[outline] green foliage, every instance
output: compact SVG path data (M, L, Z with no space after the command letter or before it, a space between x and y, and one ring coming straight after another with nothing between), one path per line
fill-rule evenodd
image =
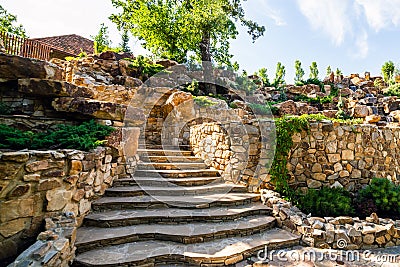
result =
M271 112L271 108L268 104L266 105L253 103L249 103L248 105L251 109L256 115L271 115L272 111Z
M137 69L138 75L144 75L146 79L164 70L164 66L158 64L154 64L150 59L145 57L141 55L140 55L135 59L131 59L127 58L125 59L131 62L130 66L129 67Z
M94 40L94 50L95 54L98 54L106 51L111 49L112 42L110 40L108 29L108 28L103 22L100 26L100 27L99 31L96 36L92 37Z
M342 71L338 68L337 67L335 74L338 78L339 77L343 75Z
M331 88L330 95L322 97L316 96L318 97L312 98L303 95L297 96L295 99L295 101L304 101L313 104L321 104L332 103L333 99L338 96L338 89L334 84L330 84Z
M243 71L241 75L237 76L235 80L235 84L233 85L236 89L244 91L247 95L251 94L253 92L257 89L257 85L251 80L249 79L246 71Z
M302 83L305 73L301 65L301 62L298 60L296 60L295 63L295 76L294 80L296 85L300 85Z
M381 70L383 76L383 80L384 80L386 84L391 84L394 74L395 70L395 66L393 62L391 61L387 61L389 62L385 62L382 67Z
M395 186L392 182L385 178L374 178L368 186L364 189L360 190L359 195L362 200L366 200L371 199L373 200L378 212L384 214L389 214L400 215L400 186Z
M114 14L109 18L117 25L119 29L129 29L131 33L142 41L142 45L157 56L166 58L173 59L179 62L186 62L189 52L195 53L197 60L209 61L213 58L215 62L224 65L232 65L230 61L232 56L229 52L230 44L229 40L237 38L238 33L236 22L246 27L253 41L263 35L265 28L252 21L245 18L245 13L240 0L225 0L205 1L201 0L183 1L177 1L161 0L157 1L147 0L138 0L134 1L126 0L112 0L113 5L123 11L118 14Z
M68 149L89 150L103 144L102 138L103 139L115 130L111 127L105 126L97 124L93 119L92 121L81 123L83 124L77 126L63 125L58 125L54 131L48 131L41 133L34 133L30 131L21 131L6 125L0 124L0 148L11 149L41 149L45 148L48 149L63 148Z
M354 214L354 209L352 205L352 201L350 195L346 190L342 188L338 188L322 187L320 190L310 189L308 191L305 195L300 196L298 204L299 209L308 214L312 214L313 216L326 217L330 217L343 216L347 215L350 216Z
M12 108L3 102L0 102L0 115L8 115L12 114Z
M295 133L303 131L303 130L308 131L310 121L316 121L327 120L336 121L340 123L353 124L357 124L362 122L362 120L347 120L331 119L326 117L321 114L311 114L309 115L305 114L300 116L284 116L275 120L276 134L277 139L276 142L276 150L273 163L270 170L271 180L274 183L276 191L284 195L290 201L296 202L298 194L294 190L289 187L288 178L287 162L289 153L293 145L292 137Z
M267 72L267 69L265 68L261 68L257 73L256 71L256 75L260 77L261 81L263 86L267 87L271 85L269 79Z
M285 67L281 62L278 62L277 65L276 69L275 78L273 84L273 86L277 88L285 84L285 76L286 72Z
M129 46L129 35L127 30L124 30L121 36L122 41L121 39L120 47L123 52L127 52L127 53L131 52L131 50Z
M0 32L7 32L16 35L20 37L25 38L27 37L26 32L26 31L22 25L14 25L17 21L17 17L15 15L8 13L0 4Z
M326 72L326 76L330 76L332 72L332 71L330 64L327 68Z
M81 51L80 55L79 53L77 57L73 57L71 56L65 57L65 59L66 61L79 60L79 59L87 57L87 53L83 51Z
M317 65L317 63L316 62L312 62L310 66L310 73L309 78L313 80L318 80L318 76L319 72Z
M190 92L192 95L197 96L198 96L199 92L199 84L197 80L195 79L193 79L191 84L186 87L186 91Z
M388 96L396 96L400 97L400 83L396 83L391 85L387 88L383 90L384 94Z
M217 102L215 102L208 98L209 97L203 96L193 96L195 103L202 107L208 107L213 106L217 104L219 103Z

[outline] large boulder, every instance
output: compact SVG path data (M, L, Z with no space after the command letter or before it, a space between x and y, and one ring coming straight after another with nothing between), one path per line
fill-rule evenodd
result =
M22 79L18 80L18 91L25 94L33 95L37 96L60 97L77 97L94 98L94 93L89 88L85 87L80 87L67 82L52 80L40 79L34 78L32 79Z

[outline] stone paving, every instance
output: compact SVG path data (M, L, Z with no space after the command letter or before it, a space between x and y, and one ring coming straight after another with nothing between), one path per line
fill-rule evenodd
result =
M266 246L272 249L291 247L299 244L299 236L276 227L276 219L271 216L271 209L261 204L259 194L247 193L245 186L224 183L216 170L204 169L204 164L186 152L168 150L168 157L161 151L153 149L143 160L134 176L116 182L113 187L106 192L106 196L94 202L91 213L86 217L83 225L77 232L77 256L73 266L153 266L158 265L173 266L177 264L181 266L231 266L248 258ZM170 157L174 159L170 164L165 161ZM196 160L194 164L187 160Z

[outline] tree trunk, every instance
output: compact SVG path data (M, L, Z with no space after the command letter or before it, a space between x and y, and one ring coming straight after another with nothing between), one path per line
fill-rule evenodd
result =
M208 32L204 32L202 38L202 40L200 44L201 57L203 64L202 63L205 77L205 81L209 81L209 83L205 83L203 88L203 92L207 95L216 95L216 85L212 82L213 80L213 70L211 62L211 53L210 49L211 43L210 33Z

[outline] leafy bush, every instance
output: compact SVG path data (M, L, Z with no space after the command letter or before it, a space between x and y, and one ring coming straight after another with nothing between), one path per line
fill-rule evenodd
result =
M396 214L396 215L400 214L400 186L397 186L387 179L383 178L374 178L368 186L360 191L359 194L361 201L364 201L369 199L373 200L373 201L376 206L378 213L389 214Z
M396 96L400 97L400 83L395 83L397 84L394 84L390 86L386 89L383 90L385 95L390 96Z
M145 57L141 55L140 55L135 59L131 59L127 58L125 59L132 62L129 66L129 67L137 69L138 75L142 75L146 76L143 78L147 79L165 69L163 65L158 64L154 64L150 59Z
M48 149L63 148L68 149L89 150L105 143L103 139L114 131L112 127L100 125L93 120L83 123L77 126L63 125L57 125L56 130L52 131L51 130L41 133L36 133L29 131L22 131L0 123L0 148L11 149Z
M0 115L7 115L12 114L12 108L6 104L2 102L0 102Z
M197 104L202 107L208 107L213 106L219 103L213 101L207 97L205 96L193 96L193 98L196 104Z
M324 187L319 190L311 189L306 194L301 196L298 203L298 207L305 213L310 213L314 216L326 217L327 216L333 216L350 215L354 214L354 210L352 206L352 201L349 193L345 189L341 188L336 188Z

